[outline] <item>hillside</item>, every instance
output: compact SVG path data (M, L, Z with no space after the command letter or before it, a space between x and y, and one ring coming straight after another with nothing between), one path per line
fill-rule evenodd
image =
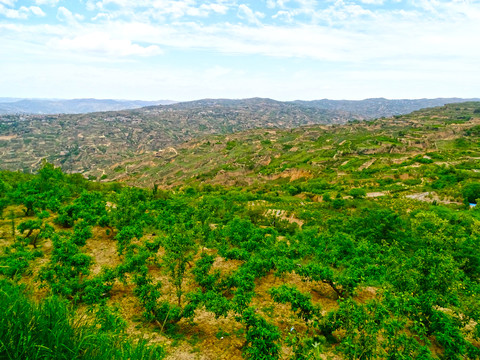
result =
M449 172L443 167L463 169L473 176L480 168L478 164L480 157L479 141L480 115L480 102L471 102L421 110L407 115L364 122L356 121L345 125L309 126L287 130L273 129L262 129L222 136L214 136L193 140L175 148L170 147L154 153L145 154L110 167L103 175L108 179L116 179L137 185L151 187L154 183L166 187L187 184L207 183L234 186L261 185L268 183L291 183L294 188L297 183L313 181L320 176L330 182L365 186L368 192L394 191L407 191L421 193L432 190L431 175L441 172ZM447 184L436 183L437 191L443 191ZM453 200L460 195L451 194Z
M0 116L0 165L1 169L32 171L38 168L40 161L44 158L70 172L97 174L110 166L127 158L133 158L145 152L159 151L169 146L177 145L202 135L211 134L225 134L257 128L291 128L303 125L316 124L343 123L353 118L352 114L324 110L266 99L250 99L246 100L207 100L163 106L157 106L125 111L94 113L78 115L8 115Z
M339 125L312 125L291 129L256 129L228 135L209 135L163 151L144 154L109 167L104 181L87 181L81 174L66 174L45 161L36 175L0 170L0 358L112 359L246 359L255 360L302 359L480 359L480 213L476 204L480 198L480 102L469 102L418 111L405 116Z
M362 120L374 115L399 112L425 104L442 103L452 99L420 100L396 100L372 99L356 102L328 102L330 109L320 108L325 101L311 102L281 102L268 99L255 98L242 100L208 99L162 106L153 106L132 110L90 113L86 114L29 115L25 114L9 115L0 115L0 169L19 170L30 172L38 169L40 161L44 158L70 172L78 172L97 177L106 174L110 167L127 159L133 159L145 153L152 152L158 153L170 147L176 147L186 141L210 134L229 134L257 128L286 129L318 124L342 124L355 119Z

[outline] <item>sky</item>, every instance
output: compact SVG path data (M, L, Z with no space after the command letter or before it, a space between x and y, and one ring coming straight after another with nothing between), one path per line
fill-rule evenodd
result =
M236 98L265 97L281 100L343 99L390 98L480 97L480 0L323 0L206 0L0 0L0 97L47 98L101 98L155 100L166 99L181 101L205 98Z

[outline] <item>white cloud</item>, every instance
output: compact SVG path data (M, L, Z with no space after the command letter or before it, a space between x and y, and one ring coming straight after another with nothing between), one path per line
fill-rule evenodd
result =
M1 4L6 5L12 7L13 7L16 1L17 0L0 0L0 6Z
M200 6L200 10L205 10L208 12L212 11L219 14L226 14L229 8L229 7L223 4L217 3L212 3L210 4L203 4Z
M281 8L286 8L288 3L291 1L289 0L277 0L277 6L279 6Z
M279 19L289 23L292 22L295 14L293 12L282 10L281 10L271 17L274 19Z
M34 15L39 16L44 16L46 15L40 7L36 6L30 6L29 9Z
M1 4L0 5L0 15L3 15L8 18L13 19L27 19L32 15L38 16L41 17L46 15L39 7L35 6L25 7L26 6L21 6L18 10L14 9L6 8Z
M251 23L258 25L260 25L261 24L260 19L266 17L263 13L256 11L251 10L247 5L243 4L242 4L238 6L238 11L237 15L242 19L244 19Z
M115 18L115 16L109 13L105 12L100 12L95 15L95 16L90 19L93 21L101 20L103 19L110 20Z
M52 7L57 5L58 4L60 0L34 0L35 4L38 5L45 5L52 6Z
M194 0L139 0L135 1L123 0L102 0L98 1L92 0L88 0L86 6L88 10L100 10L106 12L115 12L120 16L126 15L131 17L136 16L144 17L144 15L148 15L156 19L166 16L170 16L176 18L180 18L184 16L196 16L203 17L207 16L211 13L225 14L232 5L229 0L221 0L205 2ZM115 10L111 10L113 5L117 6Z
M341 0L335 2L333 5L325 9L314 12L313 18L316 21L347 28L355 28L364 32L361 28L362 24L360 24L361 18L368 18L370 22L375 19L377 15L374 11L363 8L361 5L348 3ZM393 24L397 24L399 22L394 20ZM385 15L378 15L381 16Z
M80 35L73 38L66 38L51 40L48 44L49 46L58 50L71 51L81 53L87 53L99 56L119 57L134 56L150 56L157 55L162 53L159 47L155 45L152 45L144 47L134 43L127 39L111 38L109 34L101 32L94 32L83 35Z
M276 7L276 1L274 0L267 0L266 3L267 8L268 8L272 9Z
M83 20L84 16L80 14L74 14L69 10L62 6L58 8L57 13L57 19L61 21L64 21L72 23Z
M360 0L362 3L372 5L380 5L384 4L384 0Z

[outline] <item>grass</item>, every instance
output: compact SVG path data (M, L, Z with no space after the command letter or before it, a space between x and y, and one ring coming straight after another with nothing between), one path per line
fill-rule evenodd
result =
M37 303L30 299L23 288L5 280L0 280L0 359L27 359L31 360L42 359L55 359L59 360L88 359L98 360L107 359L161 359L166 355L162 346L150 346L145 340L132 341L126 338L126 334L121 330L103 331L85 317L79 319L75 317L74 311L68 303L57 297L49 297Z

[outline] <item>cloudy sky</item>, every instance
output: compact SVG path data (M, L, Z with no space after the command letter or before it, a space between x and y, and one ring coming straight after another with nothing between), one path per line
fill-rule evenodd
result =
M281 100L330 98L334 99L450 97L480 97L480 0L255 0L25 0L0 0L0 97L78 98L83 97L156 100L161 99L188 100L203 98L228 98L267 97Z

